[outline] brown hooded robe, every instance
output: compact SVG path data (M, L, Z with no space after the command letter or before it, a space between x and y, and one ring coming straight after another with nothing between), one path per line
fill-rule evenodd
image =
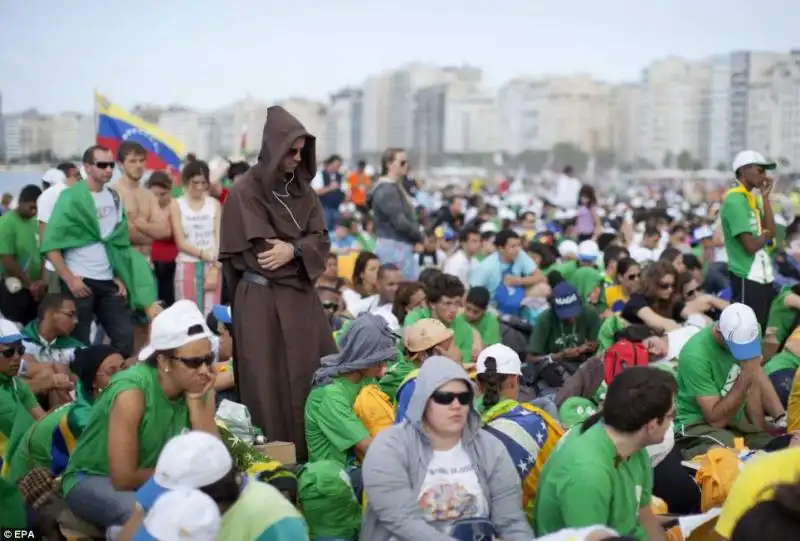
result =
M232 186L224 205L221 222L220 259L231 296L235 377L240 399L249 409L253 423L263 429L267 439L295 442L299 462L307 459L304 429L304 406L314 371L319 367L321 357L337 351L330 327L313 285L323 271L330 245L317 195L309 185L316 172L315 140L295 118L281 107L269 107L258 164ZM257 254L269 248L264 239L277 238L291 243L301 251L301 256L275 271L262 270L257 261ZM285 175L278 168L293 143L303 136L306 140L301 162L294 173L294 179L287 184ZM256 273L270 281L266 286L243 279L245 273ZM276 194L290 194L280 199Z

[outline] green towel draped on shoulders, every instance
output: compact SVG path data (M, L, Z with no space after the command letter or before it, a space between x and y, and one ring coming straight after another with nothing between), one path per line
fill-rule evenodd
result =
M146 258L132 247L129 239L128 224L124 210L120 208L121 218L110 235L104 239L101 236L94 199L85 182L79 182L61 193L45 230L41 246L42 253L74 249L97 243L103 244L116 277L120 279L126 287L128 303L133 309L143 310L156 303L157 293L155 281Z

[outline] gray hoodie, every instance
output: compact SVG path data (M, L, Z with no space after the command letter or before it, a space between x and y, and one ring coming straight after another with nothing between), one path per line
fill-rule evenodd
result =
M422 424L423 414L430 397L437 388L452 380L463 380L472 386L467 374L459 364L442 356L435 356L426 360L419 372L414 393L410 401L405 420L381 432L370 445L363 467L363 478L367 499L367 507L363 520L360 541L452 541L451 537L441 532L425 521L417 502L434 450ZM480 415L472 407L462 437L462 445L471 459L488 505L497 536L505 541L532 541L533 534L522 509L522 496L520 479L509 455L501 442L481 428Z
M412 205L407 199L399 182L394 182L383 176L373 187L368 194L367 203L373 213L374 225L374 233L377 238L386 238L411 244L420 242L424 240L419 228L416 217L415 210Z

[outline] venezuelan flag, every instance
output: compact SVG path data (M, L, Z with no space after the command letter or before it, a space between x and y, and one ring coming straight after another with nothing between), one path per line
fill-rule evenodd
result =
M123 141L134 141L142 145L147 151L146 168L153 170L168 170L179 171L181 166L182 158L185 154L184 144L167 134L157 126L146 121L130 113L121 107L109 102L103 95L95 94L95 108L97 116L97 122L96 143L108 148L115 154Z

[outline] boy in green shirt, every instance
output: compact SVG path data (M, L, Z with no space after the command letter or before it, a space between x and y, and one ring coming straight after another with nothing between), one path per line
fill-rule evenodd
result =
M36 309L39 301L46 291L46 283L43 279L43 263L38 244L38 229L36 201L41 193L40 188L34 185L28 185L21 191L17 208L0 216L0 276L6 283L0 286L0 309L6 318L26 324L36 317Z
M537 535L544 535L564 529L603 524L625 535L644 541L665 539L664 531L650 507L652 491L652 468L646 447L663 442L674 415L675 380L668 374L652 367L634 367L620 373L611 383L602 412L589 419L564 441L545 464L540 478L534 510L535 516L534 524ZM637 404L630 403L633 396L637 397Z
M762 330L766 329L771 302L776 295L773 286L774 276L773 266L768 251L769 247L777 235L777 229L770 201L770 195L774 186L773 180L766 176L765 171L776 169L776 163L767 161L761 154L748 150L737 153L732 164L738 185L727 192L720 210L720 214L725 248L728 258L728 268L731 280L732 302L743 302L753 309ZM760 202L752 192L756 187L762 195Z
M469 289L466 296L465 310L463 314L467 322L475 328L479 334L484 348L501 342L499 321L497 315L488 309L491 298L490 292L485 288L481 286L477 286Z
M723 310L719 322L698 332L684 346L680 352L677 373L678 384L676 425L676 443L682 450L685 458L689 459L705 452L713 446L721 444L733 448L735 438L742 437L749 449L763 449L773 438L766 432L765 411L776 419L785 417L785 411L772 385L761 367L761 339L755 313L750 307L736 302ZM749 421L744 417L745 407L748 411Z

